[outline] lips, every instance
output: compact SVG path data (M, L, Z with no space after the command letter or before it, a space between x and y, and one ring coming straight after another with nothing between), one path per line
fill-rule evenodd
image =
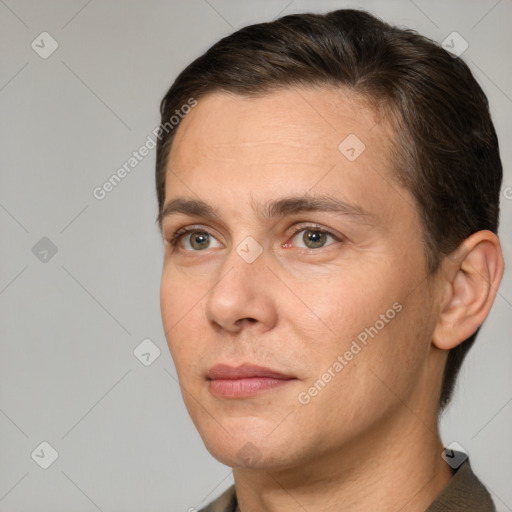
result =
M297 379L296 378L265 367L245 364L235 367L223 364L218 364L208 370L207 376L211 393L221 398L232 399L238 399L252 397L285 385Z

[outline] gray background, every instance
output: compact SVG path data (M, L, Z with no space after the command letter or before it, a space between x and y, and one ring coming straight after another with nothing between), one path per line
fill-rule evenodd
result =
M382 2L193 0L181 2L0 0L1 75L0 84L1 153L0 220L2 233L0 282L1 332L0 381L0 512L187 510L211 500L232 482L231 470L215 461L206 451L184 408L161 325L158 292L163 250L154 220L157 212L154 184L154 150L102 201L93 198L92 189L103 184L145 141L158 122L158 103L180 69L221 37L244 25L302 11L324 11L344 7L363 7L393 23L411 27L440 42L455 30L470 44L464 55L489 98L501 145L506 175L503 190L501 236L507 264L511 264L512 199L511 157L512 67L510 58L512 7L511 0L453 1L399 0ZM456 441L469 451L474 468L492 493L500 510L512 510L511 463L512 388L511 359L512 285L508 269L493 310L464 366L455 401L441 421L444 443ZM134 347L149 337L162 354L146 367L133 354ZM60 46L47 60L40 57L30 45L45 30ZM45 236L57 247L57 254L36 257L32 248ZM48 449L30 455L45 440L60 454L47 470L37 465L50 456Z

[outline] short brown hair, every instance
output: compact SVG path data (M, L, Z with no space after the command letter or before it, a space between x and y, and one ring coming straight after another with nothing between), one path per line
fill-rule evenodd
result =
M395 132L394 151L396 179L416 198L423 224L423 235L428 274L435 273L444 255L451 252L467 237L479 230L498 231L499 201L502 173L497 136L490 116L487 98L464 62L448 53L435 42L410 30L394 27L363 11L346 9L323 14L303 14L289 15L271 22L248 26L222 39L180 73L161 102L161 128L157 141L156 186L160 218L165 199L166 166L171 144L178 125L164 133L163 127L175 112L193 98L197 100L212 92L225 92L253 96L291 87L332 86L352 90L380 111L384 111ZM477 332L450 351L444 373L440 401L441 409L448 403L463 359L476 338Z

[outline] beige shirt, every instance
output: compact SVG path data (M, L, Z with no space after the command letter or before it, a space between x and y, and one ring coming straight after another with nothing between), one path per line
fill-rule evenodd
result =
M446 487L425 512L496 512L491 496L483 485L473 472L467 459L457 470ZM235 486L231 486L222 495L198 512L239 512L236 496Z

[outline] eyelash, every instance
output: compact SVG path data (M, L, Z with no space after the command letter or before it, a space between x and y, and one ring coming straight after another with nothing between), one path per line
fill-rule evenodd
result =
M303 231L312 231L322 233L332 237L337 242L341 241L340 237L328 230L319 225L313 224L307 224L305 225L301 225L296 228L291 235L289 239L293 239L299 233ZM317 251L319 249L303 248L299 248L303 250ZM319 248L321 249L325 247L325 246Z
M206 230L205 230L199 226L195 227L193 226L191 227L178 229L169 239L169 243L173 248L177 245L179 241L184 235L197 231L205 232L210 233Z
M182 237L186 235L197 231L206 233L210 235L212 234L208 231L200 226L190 226L192 227L182 228L178 229L169 239L168 241L171 247L174 248L176 247ZM340 237L330 231L326 229L321 226L314 224L304 225L298 226L290 236L289 238L293 239L296 235L302 231L310 230L311 231L316 231L330 236L336 241L341 241ZM315 249L309 249L312 250L317 250Z

